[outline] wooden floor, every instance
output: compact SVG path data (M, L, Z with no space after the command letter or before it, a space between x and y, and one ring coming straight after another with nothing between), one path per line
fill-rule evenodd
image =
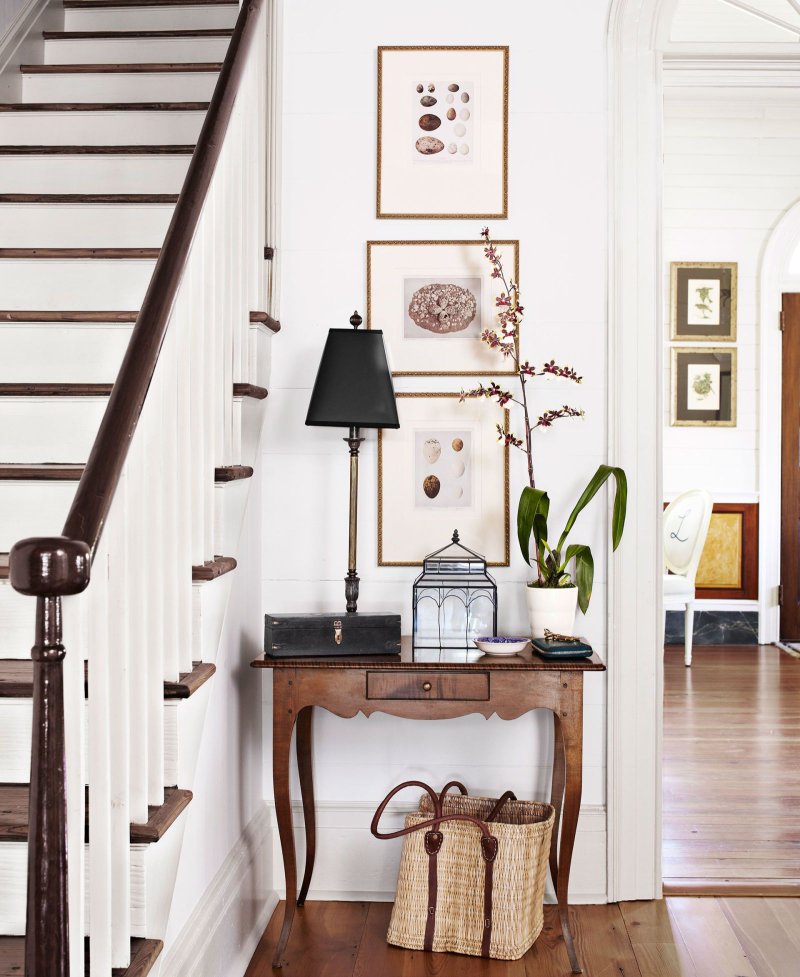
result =
M796 977L800 972L800 900L748 898L675 898L664 901L575 907L572 911L573 930L586 977ZM519 962L489 961L452 954L428 954L391 947L385 942L391 908L388 903L309 902L296 916L282 971L273 971L270 963L279 932L282 905L275 912L246 973L248 977L404 977L569 977L570 971L554 908L545 906L545 929L534 946Z
M696 648L691 669L683 666L683 648L667 648L665 659L663 819L663 872L666 894L731 894L741 891L766 895L800 895L800 661L775 647L719 647ZM793 972L800 976L800 957Z

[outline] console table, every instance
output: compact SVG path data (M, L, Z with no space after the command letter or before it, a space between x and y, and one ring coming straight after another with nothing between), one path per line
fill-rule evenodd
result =
M380 712L407 719L429 720L459 717L474 713L511 720L539 708L554 713L555 741L551 802L557 811L550 852L550 869L556 893L564 939L573 973L581 973L568 920L568 885L582 790L583 672L605 670L605 664L595 655L588 659L555 662L544 660L530 651L509 658L473 655L469 661L412 661L411 640L404 637L401 654L381 657L258 659L251 666L273 670L273 776L275 805L285 873L286 895L283 924L272 967L281 967L296 908L303 906L310 884L315 860L315 808L311 757L312 709L319 706L344 719ZM306 863L299 896L290 791L290 745L295 724L297 728L297 756L306 834Z

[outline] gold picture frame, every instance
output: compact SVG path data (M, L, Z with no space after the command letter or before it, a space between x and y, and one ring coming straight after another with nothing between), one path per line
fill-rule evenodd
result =
M672 262L670 266L670 339L680 341L735 342L737 335L738 268L737 262Z
M376 218L381 219L507 219L508 211L509 46L505 45L399 45L378 47L377 72L377 153ZM464 158L461 148L469 142L452 143L453 134L446 147L438 137L426 137L422 127L405 129L415 95L425 97L430 83L430 97L438 101L440 92L427 79L468 78L473 88L473 108L476 91L480 93L470 121L479 150ZM414 154L415 141L407 142L412 133L439 146L431 152ZM447 120L458 126L460 119L445 112L446 121L431 112L437 129L448 129ZM405 91L412 73L419 78L417 87L426 81L425 89ZM400 121L395 131L385 126L385 115ZM420 107L420 121L426 113ZM442 206L442 201L450 201L449 207Z
M378 432L377 534L379 566L421 567L424 557L447 541L457 528L464 543L484 556L491 567L510 566L510 467L509 446L499 444L496 425L509 432L510 410L478 400L461 401L461 394L453 392L396 392L401 427L396 430L383 429ZM444 473L453 462L442 434L453 435L452 448L466 464L455 478L467 477L468 495L462 503L446 497L447 487L444 483L440 500L438 481L435 497L422 490L424 472ZM422 456L435 442L435 455ZM434 406L425 411L424 401L431 401Z
M393 377L517 376L513 365L480 339L483 330L497 328L495 299L504 288L492 276L492 267L484 255L485 241L467 240L367 241L367 277L366 328L379 328L383 330ZM427 281L460 282L463 289L477 293L473 298L476 310L475 320L469 325L469 332L451 332L437 335L417 327L410 319L407 306L411 289ZM511 251L511 260L506 262L511 280L519 281L519 240L501 240L492 243L499 250ZM416 368L436 363L436 353L446 360L440 368Z
M673 347L671 351L671 425L691 427L735 427L737 423L737 349L729 347Z

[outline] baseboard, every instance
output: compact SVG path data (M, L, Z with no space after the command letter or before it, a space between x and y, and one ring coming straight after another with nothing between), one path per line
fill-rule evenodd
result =
M158 977L242 977L279 899L272 885L272 868L271 861L273 812L267 804L263 803L224 862L179 934L165 950Z
M393 901L402 840L380 841L372 837L368 828L374 812L373 806L318 803L316 861L309 900L378 901ZM571 874L570 901L575 904L607 903L606 811L602 805L586 805L581 810ZM293 819L297 843L298 873L301 877L305 850L302 804L293 804ZM285 897L278 831L273 830L273 864L275 874L271 885L281 898ZM401 826L405 814L416 808L412 804L387 808L382 825L383 830L394 830ZM548 881L547 901L555 901ZM274 805L269 810L274 820Z

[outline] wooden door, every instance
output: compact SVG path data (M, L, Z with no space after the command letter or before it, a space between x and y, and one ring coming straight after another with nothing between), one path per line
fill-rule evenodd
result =
M787 639L800 639L800 293L783 294L782 309L782 373L781 524L781 548L780 637ZM769 423L770 419L762 418L760 423Z

